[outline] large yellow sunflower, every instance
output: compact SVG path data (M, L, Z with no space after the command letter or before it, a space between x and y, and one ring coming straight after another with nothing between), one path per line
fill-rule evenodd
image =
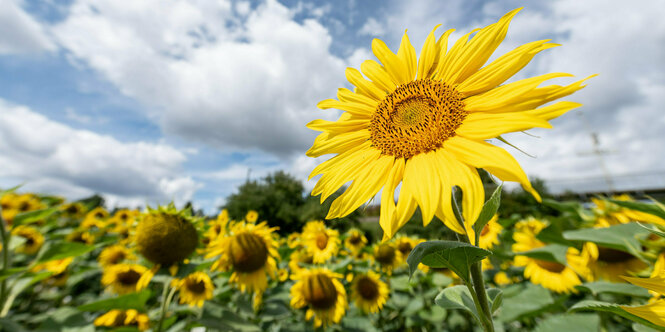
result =
M324 221L310 221L303 227L302 240L304 246L313 255L313 263L317 264L324 263L338 253L340 244L339 232L335 230L326 227Z
M480 233L478 246L484 249L492 249L495 245L499 244L499 235L504 228L497 222L498 219L498 215L495 215L483 228ZM486 259L482 262L487 261Z
M553 85L537 87L546 80L571 75L562 73L552 73L501 85L522 68L540 51L557 46L547 40L536 41L521 46L483 66L505 37L510 20L520 9L505 14L498 22L466 34L448 50L448 37L454 30L447 30L437 41L434 29L427 38L418 60L406 32L396 55L381 40L375 39L371 48L381 64L369 59L360 65L362 72L352 68L346 69L346 77L355 87L354 91L342 88L337 93L338 100L330 99L319 102L318 107L324 109L333 108L345 111L337 121L316 120L308 124L308 128L322 132L307 153L311 158L333 153L337 155L316 167L309 178L322 174L311 195L321 195L322 202L348 182L353 181L345 192L332 203L327 219L343 217L356 209L375 195L382 187L380 221L386 238L392 237L410 218L419 205L426 225L436 215L452 230L473 237L471 225L477 219L484 202L484 189L476 168L483 168L502 180L518 182L539 201L539 196L518 163L507 151L484 141L506 133L527 130L535 127L550 128L549 121L580 105L572 102L561 102L543 107L539 106L582 89L582 80L566 86ZM450 204L452 186L459 186L464 194L462 200L463 216L467 222L463 228L456 220ZM399 201L395 204L394 193L400 183Z
M536 238L537 234L546 227L546 223L536 219L529 219L519 222L516 226L516 231L513 236L515 242L512 247L513 252L517 254L514 261L514 266L525 266L524 277L529 279L532 283L540 285L546 288L559 293L565 293L576 292L575 286L582 283L575 270L569 266L556 262L537 259L525 256L519 255L520 252L524 252L545 246L545 244ZM568 248L566 257L568 261L572 261L579 256L579 251L574 248Z
M361 309L365 313L375 313L381 310L388 299L390 291L386 283L380 280L380 276L376 273L372 271L369 271L365 274L356 275L351 286L352 292L352 297L357 307Z
M290 303L293 308L299 309L307 306L306 319L309 320L314 318L314 327L326 326L332 323L338 323L344 315L348 305L347 300L347 295L343 285L338 279L342 278L342 275L330 271L324 268L311 269L313 270L303 269L291 277L297 282L290 289L291 299Z
M210 244L206 258L219 256L212 266L212 270L229 271L234 271L229 281L238 284L241 291L262 292L267 288L267 275L277 279L277 265L276 260L279 256L277 245L272 233L278 228L271 228L264 222L257 224L239 222L232 225L227 235L221 236Z
M637 274L649 266L637 257L627 252L611 248L600 246L591 242L586 242L583 246L579 261L572 266L583 276L589 281L600 280L605 280L613 282L624 282L623 276Z

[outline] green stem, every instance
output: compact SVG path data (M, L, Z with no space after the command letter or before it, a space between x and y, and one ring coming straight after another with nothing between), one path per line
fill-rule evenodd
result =
M156 331L161 332L162 330L163 322L167 312L169 304L172 299L175 292L175 288L173 288L171 292L169 292L170 286L170 279L165 282L162 294L162 302L158 324Z
M493 331L492 321L488 321L488 320L484 313L484 312L480 304L480 301L471 283L465 282L465 284L467 287L473 299L480 322L483 327L485 331Z
M0 208L0 235L2 243L2 251L3 261L2 270L2 274L5 275L7 271L11 266L11 260L9 254L9 235L6 230L5 226L5 222L1 215L2 212ZM0 286L0 308L4 308L7 296L7 278L4 278Z

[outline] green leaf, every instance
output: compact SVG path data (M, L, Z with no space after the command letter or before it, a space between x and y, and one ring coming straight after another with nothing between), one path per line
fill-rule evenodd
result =
M602 228L591 228L567 231L563 233L565 239L576 241L586 241L593 242L601 246L613 249L625 251L631 253L639 252L641 247L639 242L636 237L647 233L646 230L635 223L628 223Z
M27 329L15 322L10 319L6 318L0 318L0 331L6 331L21 332L28 331Z
M411 288L411 284L408 276L404 275L400 276L398 276L390 279L390 288L393 289L401 291L407 291Z
M13 225L30 224L41 220L45 220L60 209L57 207L52 207L50 208L20 213L14 217L13 221Z
M656 204L633 201L626 201L610 199L609 201L615 204L629 209L647 213L665 219L665 210Z
M107 311L111 309L123 309L121 310L135 309L141 311L145 311L145 304L151 296L151 292L149 289L145 289L140 292L132 293L116 297L96 301L79 306L77 309L81 311Z
M546 245L546 246L534 249L524 252L515 253L515 255L524 256L540 260L555 262L566 265L566 253L569 247L562 245L556 244Z
M607 293L630 296L635 297L650 297L649 292L645 289L641 287L635 285L624 283L614 283L608 282L598 281L596 282L589 282L582 285L575 286L579 289L590 293L595 296L601 293Z
M473 227L475 234L475 244L478 245L479 241L480 234L489 221L493 218L497 211L500 205L501 193L502 189L502 185L499 185L494 191L489 199L485 202L480 214L478 218L474 223Z
M632 314L622 309L616 304L598 301L590 300L584 300L573 305L567 312L591 311L606 312L614 314L655 329L659 331L665 331L665 328L656 325L642 318Z
M578 332L599 331L600 319L598 315L592 314L559 314L561 315L550 316L540 322L533 331L536 332L559 332L563 331L570 332Z
M15 267L17 268L12 268L8 269L5 271L0 271L0 281L2 281L12 276L20 273L26 271L27 268L25 267Z
M79 256L89 252L95 249L95 246L86 245L81 243L75 242L58 242L47 244L40 254L37 263L45 262L60 259L62 259L75 256Z
M592 222L594 219L593 213L587 210L578 202L574 201L560 202L550 199L543 199L542 203L546 206L550 207L564 213L570 213L579 216L582 221L588 222Z
M418 315L423 319L435 323L433 324L438 324L443 321L445 320L447 313L445 309L441 307L437 306L433 306L428 310L424 310L419 312Z
M665 238L665 232L661 231L654 226L648 226L643 224L639 222L635 222L639 225L648 231L663 238Z
M412 250L407 259L409 267L409 273L411 277L416 270L419 263L436 268L446 267L456 273L459 277L468 282L469 280L469 267L473 264L481 260L485 257L491 254L490 252L470 244L454 241L427 241L419 244Z
M498 319L504 322L512 322L522 317L526 317L534 314L554 303L554 301L549 291L541 286L528 283L522 291L511 297L505 296L504 295L502 309L498 315Z
M470 312L480 325L480 320L472 296L466 286L460 285L456 286L452 286L445 289L435 298L435 303L439 306L445 309L461 309ZM493 311L500 306L502 299L501 291L497 289L488 289L487 292L489 303Z
M220 307L213 308L207 304L202 316L197 322L209 328L224 331L253 332L260 332L261 330L258 326L244 319L239 315L228 310Z
M24 185L22 184L16 186L5 190L0 190L0 197L4 196L6 194L12 193L14 192L22 186Z

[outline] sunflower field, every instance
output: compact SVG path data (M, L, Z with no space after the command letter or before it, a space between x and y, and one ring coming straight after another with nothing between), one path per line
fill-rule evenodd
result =
M430 241L400 233L390 240L368 241L371 222L341 233L320 221L308 221L300 232L282 236L253 210L240 220L231 220L225 209L213 219L169 206L136 210L117 209L110 213L94 199L71 202L55 197L8 191L2 192L3 237L8 244L3 250L1 327L7 331L146 331L212 330L217 331L473 331L481 320L465 281L470 279L467 264L481 260L496 331L598 331L663 331L665 300L659 299L664 289L665 240L659 227L665 226L665 208L659 203L641 203L626 196L593 199L592 203L546 201L557 213L539 218L513 214L509 219L492 215L479 233L478 247L467 245L440 247L436 243L454 241ZM416 256L426 265L413 261Z

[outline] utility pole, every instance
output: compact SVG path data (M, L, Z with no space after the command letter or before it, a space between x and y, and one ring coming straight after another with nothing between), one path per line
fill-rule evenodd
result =
M591 137L592 141L592 151L589 153L593 154L597 157L599 165L603 173L603 176L607 185L608 190L608 194L614 194L615 189L612 177L610 172L606 165L604 158L605 154L611 153L611 151L601 149L600 144L599 138L597 133L593 132L587 120L582 111L577 114L579 114L585 127L589 133ZM588 152L584 153L578 153L578 155L584 155L589 154Z

